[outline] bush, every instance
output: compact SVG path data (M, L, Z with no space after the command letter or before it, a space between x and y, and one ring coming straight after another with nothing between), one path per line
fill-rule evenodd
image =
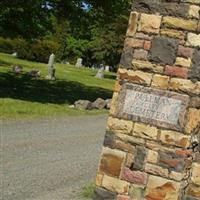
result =
M13 48L13 52L17 52L17 54L19 58L28 59L28 58L31 53L30 46L28 42L23 39L19 38L15 38L17 39L13 39L12 42Z
M11 39L5 38L0 37L0 52L8 53L10 53L8 54L13 53L13 43Z
M34 44L33 42L31 46L30 44L31 53L27 59L41 62L48 62L48 61L50 54L54 53L54 54L56 53L58 48L58 44L56 42L49 40L37 40Z
M76 59L80 57L84 59L85 62L87 55L86 57L88 50L88 46L89 40L77 39L71 36L70 36L65 40L66 44L65 51L61 53L59 51L58 54L61 55L62 55L60 59L63 60L67 59L70 63L76 63Z
M29 42L23 39L19 38L14 39L4 38L0 37L0 52L8 53L10 54L14 52L17 52L18 57L24 59L36 61L41 62L47 62L51 53L56 53L58 48L58 44L56 42L49 40L37 40L33 42Z
M24 39L18 38L13 39L5 38L0 37L0 52L8 53L10 54L16 52L17 52L19 57L22 58L26 58L30 51L29 44Z

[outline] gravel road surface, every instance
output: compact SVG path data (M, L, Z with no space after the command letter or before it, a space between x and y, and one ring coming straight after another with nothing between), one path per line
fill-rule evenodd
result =
M106 116L84 116L82 117L70 117L58 119L47 119L28 121L15 121L1 122L1 152L1 158L0 163L1 167L0 174L1 181L0 190L1 195L0 199L5 200L77 200L82 199L80 196L81 188L87 183L94 181L98 165L103 139L105 132Z

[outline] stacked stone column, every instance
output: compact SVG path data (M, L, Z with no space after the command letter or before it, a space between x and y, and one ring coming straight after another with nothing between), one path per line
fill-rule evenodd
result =
M135 0L133 4L120 65L118 72L118 78L115 85L111 108L98 171L96 179L95 200L144 200L200 200L200 149L194 144L198 143L198 133L200 136L200 0ZM135 105L136 100L139 106Z

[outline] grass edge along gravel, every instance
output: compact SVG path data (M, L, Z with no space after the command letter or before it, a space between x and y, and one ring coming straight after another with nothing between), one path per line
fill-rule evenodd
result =
M83 198L87 200L92 200L94 196L94 194L95 184L93 182L89 182L91 183L88 183L82 187L81 196Z

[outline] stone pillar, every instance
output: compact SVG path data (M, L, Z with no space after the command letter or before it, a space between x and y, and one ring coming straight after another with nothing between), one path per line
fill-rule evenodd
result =
M195 200L200 199L200 148L198 148L200 131L200 18L199 14L200 8L200 0L176 0L172 1L166 0L134 0L131 13L118 75L114 90L109 118L96 180L95 200L115 200Z

